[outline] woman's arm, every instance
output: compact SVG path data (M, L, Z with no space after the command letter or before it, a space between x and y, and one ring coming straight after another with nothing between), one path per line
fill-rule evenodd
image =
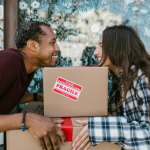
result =
M121 117L117 116L119 117L89 117L88 122L88 126L85 126L81 132L80 132L76 138L73 143L73 149L74 150L74 148L80 150L84 147L86 148L86 150L91 146L89 145L95 146L98 144L99 144L106 141L112 143L116 143L122 147L126 149L150 150L150 127L148 123L141 122L141 123L134 121L131 123L127 123L127 119L125 117ZM89 142L90 140L90 144Z
M89 137L90 141L93 146L100 143L104 141L107 141L113 143L117 143L121 146L125 148L142 150L143 149L147 150L150 149L150 127L149 123L150 123L149 113L150 93L150 89L149 85L148 78L144 76L143 76L136 79L135 78L134 84L132 90L129 91L128 99L125 101L123 105L124 109L124 116L112 117L90 117L88 121L88 125ZM132 93L134 88L135 94L135 95Z
M77 136L78 141L74 142L79 144L77 145L82 145L85 140L81 140L84 135L88 133L90 143L94 146L101 143L105 141L113 143L116 143L122 147L126 149L149 150L150 148L150 124L149 114L150 90L147 78L146 77L142 77L138 82L136 85L135 89L136 93L136 97L133 96L130 100L129 98L125 103L124 108L124 116L102 117L89 117L88 122L88 127L84 127L84 133L80 134L80 136ZM133 103L133 101L137 101L137 103Z

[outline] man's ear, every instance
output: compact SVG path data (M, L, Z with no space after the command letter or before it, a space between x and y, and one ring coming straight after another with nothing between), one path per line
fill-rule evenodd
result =
M39 47L39 43L33 40L28 40L27 42L27 46L31 51L36 52Z

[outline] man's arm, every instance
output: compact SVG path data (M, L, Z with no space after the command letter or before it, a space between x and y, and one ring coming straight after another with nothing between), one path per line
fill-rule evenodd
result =
M19 103L20 104L29 103L27 102L34 101L33 96L34 93L25 93L23 97ZM43 100L43 94L41 93L37 93L37 100L42 102Z
M45 117L35 114L31 113L27 113L25 119L25 128L27 128L34 137L37 138L43 150L45 149L52 150L54 147L54 150L58 150L58 143L55 135L58 134L62 140L63 145L65 145L66 141L65 135L62 130L61 130L54 124L56 123L60 123L63 121L61 120L55 120L53 123L53 120L49 118ZM17 129L21 129L22 125L22 122L23 114L21 113L17 114L9 115L0 115L0 132L2 132Z

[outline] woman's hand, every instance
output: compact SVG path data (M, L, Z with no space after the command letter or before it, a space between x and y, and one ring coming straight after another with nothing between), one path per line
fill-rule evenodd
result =
M72 144L73 148L73 150L80 150L84 148L84 150L88 150L88 149L91 145L89 140L88 127L88 120L77 120L78 123L86 125L77 136L73 142L73 146Z

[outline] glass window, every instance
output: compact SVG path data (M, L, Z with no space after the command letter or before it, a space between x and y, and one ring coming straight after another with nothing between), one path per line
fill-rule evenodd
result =
M97 58L93 54L94 50L97 45L102 32L107 26L118 25L123 22L130 26L134 27L138 33L141 39L144 43L148 52L150 53L150 44L149 40L150 36L150 0L19 0L19 20L21 24L24 21L33 20L37 20L46 22L50 24L55 34L56 34L57 42L62 52L58 54L59 56L56 66L83 66L92 65L97 62ZM34 79L31 84L28 90L30 92L37 92L41 91L39 87L42 80L42 69L39 69L36 73Z

